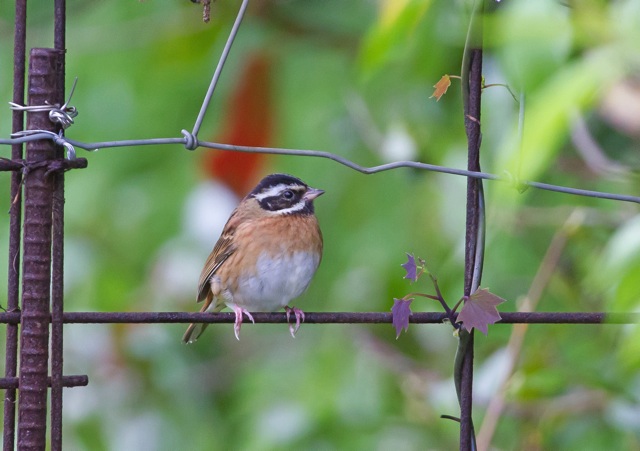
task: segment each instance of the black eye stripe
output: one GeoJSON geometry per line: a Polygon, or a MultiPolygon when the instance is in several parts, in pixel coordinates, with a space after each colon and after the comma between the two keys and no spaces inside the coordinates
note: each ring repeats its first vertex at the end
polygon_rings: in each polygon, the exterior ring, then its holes
{"type": "Polygon", "coordinates": [[[286,210],[286,213],[295,213],[306,214],[313,213],[313,208],[312,204],[304,201],[303,197],[307,190],[305,186],[289,186],[278,189],[276,194],[270,195],[269,190],[273,190],[273,187],[267,188],[264,192],[256,194],[255,197],[261,208],[268,211],[275,212],[286,210]],[[291,196],[287,198],[287,192],[291,196]]]}

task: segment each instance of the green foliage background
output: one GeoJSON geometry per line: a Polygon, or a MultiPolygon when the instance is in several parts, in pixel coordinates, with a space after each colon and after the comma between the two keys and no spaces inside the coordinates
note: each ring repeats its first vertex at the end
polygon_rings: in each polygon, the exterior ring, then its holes
{"type": "MultiPolygon", "coordinates": [[[[294,341],[282,325],[245,326],[238,343],[229,324],[211,327],[195,346],[181,345],[182,325],[68,325],[65,334],[65,373],[89,375],[90,386],[65,391],[65,450],[381,449],[455,449],[458,425],[438,416],[458,413],[451,374],[456,343],[449,326],[413,326],[396,341],[391,325],[304,325],[294,341]]],[[[219,133],[227,101],[247,57],[255,52],[268,53],[272,61],[276,118],[274,146],[328,150],[365,165],[381,164],[405,151],[412,160],[465,168],[466,145],[458,80],[439,103],[428,97],[442,74],[459,74],[470,4],[440,0],[265,0],[252,3],[200,135],[208,139],[219,133]]],[[[610,111],[630,111],[640,103],[640,2],[575,0],[569,2],[508,0],[487,3],[485,83],[507,83],[514,92],[527,92],[524,138],[518,137],[518,105],[505,88],[495,87],[483,91],[483,170],[569,186],[638,194],[639,126],[635,115],[635,131],[622,127],[610,111]],[[612,165],[590,169],[570,136],[576,115],[582,117],[612,165]],[[631,87],[626,96],[613,96],[619,87],[631,87]]],[[[67,174],[66,309],[70,311],[191,311],[200,264],[210,252],[186,236],[185,201],[203,178],[201,153],[174,146],[105,149],[88,155],[89,168],[67,174]],[[189,288],[167,288],[157,269],[164,255],[177,249],[185,252],[185,264],[174,269],[189,288]]],[[[81,112],[67,136],[84,141],[180,136],[180,130],[191,128],[240,1],[216,0],[211,24],[202,24],[200,7],[187,1],[72,2],[68,1],[67,81],[80,78],[72,103],[81,112]]],[[[310,289],[296,304],[307,311],[389,311],[393,298],[428,285],[408,286],[400,266],[407,251],[425,258],[451,304],[462,295],[465,179],[404,169],[365,177],[325,159],[272,157],[267,170],[292,173],[328,192],[316,204],[326,243],[324,261],[310,289]]],[[[636,326],[530,326],[518,355],[510,356],[506,346],[514,328],[498,324],[477,338],[474,416],[478,431],[511,361],[516,365],[503,390],[506,404],[492,442],[495,449],[632,449],[640,447],[640,329],[636,326]]],[[[520,195],[511,185],[487,182],[488,236],[483,285],[507,300],[501,310],[516,310],[531,289],[541,291],[538,311],[633,311],[640,307],[640,219],[638,206],[530,190],[520,195]],[[534,278],[555,235],[567,238],[548,280],[535,286],[534,278]]],[[[11,100],[12,4],[1,4],[1,98],[11,100]]],[[[29,47],[52,45],[52,6],[29,5],[29,47]]],[[[10,134],[10,113],[0,110],[0,135],[10,134]]],[[[438,310],[435,304],[416,299],[413,310],[438,310]]],[[[1,235],[7,237],[8,219],[0,223],[1,235]]],[[[8,195],[3,196],[0,211],[8,211],[8,195]]]]}

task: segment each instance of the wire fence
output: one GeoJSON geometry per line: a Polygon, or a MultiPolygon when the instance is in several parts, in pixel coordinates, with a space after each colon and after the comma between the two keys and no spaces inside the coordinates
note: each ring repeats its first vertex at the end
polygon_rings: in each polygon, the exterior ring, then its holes
{"type": "MultiPolygon", "coordinates": [[[[88,150],[147,145],[180,145],[190,150],[200,147],[230,151],[264,153],[329,159],[361,173],[368,174],[406,167],[468,177],[465,267],[465,292],[467,296],[479,286],[484,256],[484,202],[481,180],[508,182],[516,189],[532,188],[624,202],[640,203],[638,196],[593,191],[522,180],[511,175],[499,176],[480,171],[480,114],[482,83],[482,48],[467,47],[462,69],[465,128],[467,133],[469,162],[467,169],[458,169],[411,161],[400,161],[367,168],[339,155],[324,151],[244,146],[201,141],[197,135],[249,2],[243,0],[192,131],[182,130],[182,137],[96,142],[82,142],[65,137],[64,130],[73,123],[74,110],[64,98],[66,4],[64,0],[55,0],[55,30],[54,49],[31,49],[28,77],[26,73],[26,0],[16,0],[14,48],[13,131],[11,139],[0,139],[0,144],[12,145],[11,159],[0,159],[0,171],[11,171],[8,296],[7,311],[0,314],[0,323],[6,324],[5,377],[0,379],[0,389],[5,390],[3,443],[5,450],[43,450],[47,443],[47,414],[50,414],[50,442],[52,451],[62,450],[62,388],[88,385],[87,375],[64,375],[62,331],[66,323],[232,323],[235,318],[233,313],[208,314],[173,312],[64,312],[63,279],[64,171],[87,168],[87,161],[76,156],[76,148],[88,150]],[[25,107],[24,90],[28,79],[29,99],[25,107]],[[47,409],[48,389],[51,393],[51,406],[47,409]]],[[[462,333],[455,370],[460,407],[460,450],[475,449],[472,415],[473,357],[473,334],[462,333]]],[[[627,324],[640,322],[639,313],[573,312],[518,312],[501,314],[501,324],[627,324]]],[[[385,312],[307,312],[304,323],[315,324],[392,323],[392,314],[385,312]]],[[[409,322],[421,324],[439,324],[448,319],[446,313],[412,313],[409,322]]],[[[285,323],[288,319],[284,313],[253,313],[256,323],[285,323]]],[[[472,16],[468,42],[481,42],[481,25],[477,9],[472,16]]]]}

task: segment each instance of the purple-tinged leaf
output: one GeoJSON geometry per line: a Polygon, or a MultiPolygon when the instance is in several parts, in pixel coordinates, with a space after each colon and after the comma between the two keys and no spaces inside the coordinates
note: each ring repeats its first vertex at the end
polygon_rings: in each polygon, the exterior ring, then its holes
{"type": "Polygon", "coordinates": [[[493,324],[501,319],[501,317],[496,306],[506,301],[505,300],[489,292],[488,289],[478,289],[466,300],[457,318],[457,322],[462,322],[465,329],[470,332],[474,327],[486,335],[488,331],[488,325],[493,324]]]}
{"type": "Polygon", "coordinates": [[[392,312],[392,323],[396,331],[396,339],[399,337],[403,328],[406,332],[408,330],[409,322],[409,318],[412,313],[410,307],[413,298],[405,299],[400,299],[394,298],[394,304],[391,310],[392,312]]]}
{"type": "Polygon", "coordinates": [[[406,253],[408,260],[407,262],[401,265],[405,269],[406,273],[404,278],[416,282],[418,277],[417,272],[417,267],[416,263],[415,258],[412,254],[406,253]]]}

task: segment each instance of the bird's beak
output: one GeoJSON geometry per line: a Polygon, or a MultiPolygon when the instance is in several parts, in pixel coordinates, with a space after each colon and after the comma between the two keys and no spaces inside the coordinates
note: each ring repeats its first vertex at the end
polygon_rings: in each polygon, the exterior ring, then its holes
{"type": "Polygon", "coordinates": [[[304,199],[308,201],[312,201],[313,200],[324,193],[325,191],[320,189],[310,188],[308,188],[308,189],[304,196],[304,199]]]}

